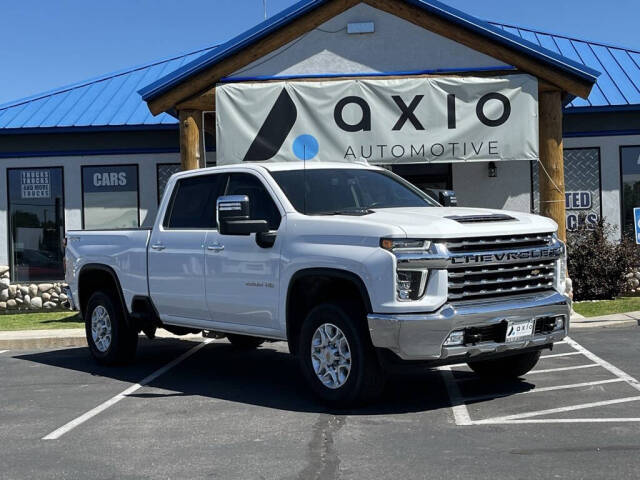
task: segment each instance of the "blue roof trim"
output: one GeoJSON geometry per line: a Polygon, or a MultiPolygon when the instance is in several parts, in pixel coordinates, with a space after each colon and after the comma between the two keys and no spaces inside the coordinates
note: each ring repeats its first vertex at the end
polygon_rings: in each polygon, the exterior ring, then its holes
{"type": "MultiPolygon", "coordinates": [[[[224,44],[218,49],[208,53],[139,90],[144,101],[148,102],[199,72],[221,61],[287,24],[330,0],[302,0],[297,3],[224,44]]],[[[545,62],[569,73],[580,77],[590,82],[596,82],[599,71],[522,38],[435,0],[403,0],[408,3],[416,6],[502,44],[545,62]]]]}

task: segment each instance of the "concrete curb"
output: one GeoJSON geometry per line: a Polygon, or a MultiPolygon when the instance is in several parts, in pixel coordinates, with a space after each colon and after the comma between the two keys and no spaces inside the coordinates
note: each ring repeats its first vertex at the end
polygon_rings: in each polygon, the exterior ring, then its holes
{"type": "MultiPolygon", "coordinates": [[[[61,329],[57,330],[42,330],[8,331],[0,332],[0,350],[23,350],[57,348],[86,347],[87,343],[84,329],[61,329]]],[[[170,338],[184,340],[199,340],[203,336],[196,334],[192,334],[181,336],[177,336],[161,329],[157,331],[157,338],[170,338]]],[[[145,335],[141,335],[141,338],[147,339],[145,335]]]]}

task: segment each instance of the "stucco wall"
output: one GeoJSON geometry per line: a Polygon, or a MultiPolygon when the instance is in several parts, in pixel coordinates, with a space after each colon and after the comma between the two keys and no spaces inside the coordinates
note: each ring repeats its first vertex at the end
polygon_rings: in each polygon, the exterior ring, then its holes
{"type": "Polygon", "coordinates": [[[364,73],[462,68],[474,68],[504,66],[504,63],[426,30],[402,19],[364,4],[359,4],[272,53],[235,72],[232,77],[316,74],[364,73]],[[346,33],[346,25],[351,22],[375,22],[375,33],[354,35],[346,33]]]}
{"type": "Polygon", "coordinates": [[[452,164],[452,178],[453,188],[456,192],[458,200],[460,206],[495,208],[513,210],[525,212],[530,212],[531,202],[531,184],[530,161],[513,161],[509,162],[496,162],[497,168],[497,178],[488,178],[488,164],[484,162],[460,164],[452,164]]]}

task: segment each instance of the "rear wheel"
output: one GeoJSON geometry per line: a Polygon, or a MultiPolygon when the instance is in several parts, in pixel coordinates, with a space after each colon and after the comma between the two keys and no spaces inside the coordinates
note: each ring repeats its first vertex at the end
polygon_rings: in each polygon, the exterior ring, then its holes
{"type": "Polygon", "coordinates": [[[527,373],[536,366],[541,354],[541,350],[524,353],[492,360],[479,361],[475,362],[468,362],[469,367],[476,373],[484,377],[503,378],[507,379],[520,377],[527,373]]]}
{"type": "Polygon", "coordinates": [[[87,340],[91,355],[101,364],[115,364],[129,362],[134,358],[137,346],[138,336],[137,330],[130,328],[125,321],[123,307],[117,299],[109,292],[98,291],[92,294],[88,301],[85,313],[85,327],[87,340]]]}
{"type": "Polygon", "coordinates": [[[317,306],[310,311],[303,324],[299,340],[299,359],[303,373],[312,390],[325,402],[338,407],[345,407],[371,400],[381,393],[384,387],[384,377],[363,321],[363,313],[356,307],[343,303],[326,303],[317,306]]]}
{"type": "Polygon", "coordinates": [[[233,334],[228,334],[227,338],[233,346],[239,349],[243,349],[248,350],[258,348],[263,342],[264,344],[264,339],[245,335],[233,334]]]}

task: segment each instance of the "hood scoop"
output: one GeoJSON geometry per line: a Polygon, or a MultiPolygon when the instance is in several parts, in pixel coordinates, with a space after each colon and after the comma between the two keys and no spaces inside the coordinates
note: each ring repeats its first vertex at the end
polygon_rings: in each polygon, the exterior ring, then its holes
{"type": "Polygon", "coordinates": [[[457,215],[444,217],[462,224],[473,223],[485,223],[494,222],[513,221],[517,220],[513,217],[505,214],[488,214],[484,215],[457,215]]]}

